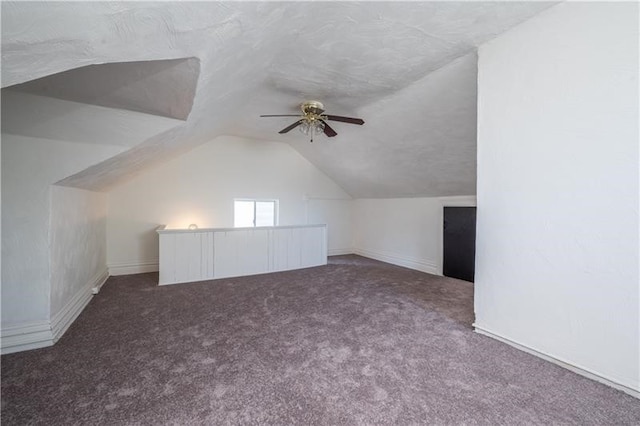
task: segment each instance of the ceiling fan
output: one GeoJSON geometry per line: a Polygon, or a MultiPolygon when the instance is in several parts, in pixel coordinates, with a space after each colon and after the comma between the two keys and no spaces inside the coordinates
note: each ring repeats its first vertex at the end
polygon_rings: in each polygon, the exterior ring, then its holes
{"type": "Polygon", "coordinates": [[[323,133],[328,137],[334,137],[338,133],[326,123],[328,120],[360,125],[364,124],[364,120],[359,118],[355,118],[324,114],[324,107],[322,103],[317,101],[306,101],[301,104],[302,116],[298,115],[262,115],[259,117],[299,117],[299,120],[278,132],[284,134],[299,126],[300,131],[306,135],[310,135],[310,142],[313,142],[313,135],[323,133]]]}

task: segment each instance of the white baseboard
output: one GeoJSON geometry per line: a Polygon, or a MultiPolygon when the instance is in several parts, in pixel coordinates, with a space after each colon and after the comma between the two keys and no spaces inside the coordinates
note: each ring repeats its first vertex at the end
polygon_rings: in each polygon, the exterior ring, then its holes
{"type": "Polygon", "coordinates": [[[109,270],[105,268],[100,274],[96,275],[95,279],[94,279],[91,291],[93,295],[98,294],[102,287],[106,282],[109,277],[108,271],[109,270]]]}
{"type": "Polygon", "coordinates": [[[105,269],[96,275],[76,293],[62,309],[54,315],[51,321],[41,321],[3,327],[0,333],[0,353],[7,354],[51,346],[57,342],[90,301],[93,294],[96,294],[108,278],[107,270],[105,269]]]}
{"type": "Polygon", "coordinates": [[[359,248],[355,248],[353,252],[358,255],[370,258],[392,264],[423,272],[438,275],[438,266],[433,262],[414,259],[409,258],[393,253],[368,250],[359,248]]]}
{"type": "Polygon", "coordinates": [[[54,342],[51,326],[49,321],[34,322],[11,326],[2,328],[0,332],[0,354],[6,354],[28,350],[52,346],[54,342]]]}
{"type": "Polygon", "coordinates": [[[355,253],[353,252],[355,251],[351,248],[343,248],[339,249],[329,249],[328,252],[328,256],[346,255],[355,253]]]}
{"type": "Polygon", "coordinates": [[[640,391],[618,382],[612,379],[583,367],[574,364],[566,360],[560,359],[546,353],[539,351],[524,344],[515,341],[488,330],[478,324],[474,323],[475,332],[489,337],[507,344],[518,349],[560,366],[569,370],[575,373],[622,391],[636,398],[640,398],[640,391]]]}
{"type": "Polygon", "coordinates": [[[54,343],[58,341],[87,305],[93,296],[95,289],[99,289],[104,283],[108,277],[107,270],[105,269],[96,274],[89,282],[78,291],[72,297],[59,312],[53,315],[51,325],[54,343]]]}
{"type": "Polygon", "coordinates": [[[108,265],[108,272],[110,276],[126,275],[142,273],[155,272],[159,271],[159,262],[156,258],[156,260],[134,263],[116,263],[108,265]]]}

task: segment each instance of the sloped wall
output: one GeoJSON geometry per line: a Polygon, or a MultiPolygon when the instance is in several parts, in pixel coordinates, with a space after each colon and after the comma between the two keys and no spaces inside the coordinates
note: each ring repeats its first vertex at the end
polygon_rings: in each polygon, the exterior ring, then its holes
{"type": "Polygon", "coordinates": [[[592,3],[568,2],[554,7],[480,48],[479,55],[479,105],[477,247],[475,299],[476,329],[517,344],[633,390],[640,391],[639,268],[638,79],[638,3],[592,3]]]}
{"type": "Polygon", "coordinates": [[[158,254],[158,237],[155,229],[162,224],[172,227],[186,227],[194,222],[200,227],[233,227],[233,198],[279,199],[279,225],[292,225],[322,222],[329,225],[328,241],[330,253],[347,252],[351,247],[351,197],[330,179],[287,144],[282,143],[222,136],[156,168],[148,171],[109,192],[107,229],[108,251],[108,262],[111,274],[122,274],[157,270],[158,254]]]}

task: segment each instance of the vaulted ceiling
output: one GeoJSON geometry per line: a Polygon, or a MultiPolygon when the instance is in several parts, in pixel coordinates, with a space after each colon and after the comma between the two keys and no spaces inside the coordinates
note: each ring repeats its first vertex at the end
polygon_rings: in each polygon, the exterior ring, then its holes
{"type": "MultiPolygon", "coordinates": [[[[556,2],[171,2],[2,2],[2,96],[24,99],[54,99],[104,110],[105,127],[113,117],[106,110],[162,116],[145,120],[145,137],[119,154],[66,179],[64,184],[92,190],[106,190],[150,167],[223,134],[287,142],[356,198],[475,195],[476,157],[476,108],[477,46],[547,8],[556,2]],[[300,102],[310,99],[321,100],[330,114],[361,117],[367,122],[362,126],[332,123],[339,136],[330,139],[321,136],[312,144],[299,131],[280,136],[277,132],[296,119],[258,117],[262,114],[297,114],[300,102]]],[[[131,140],[129,124],[111,139],[131,140]]]]}

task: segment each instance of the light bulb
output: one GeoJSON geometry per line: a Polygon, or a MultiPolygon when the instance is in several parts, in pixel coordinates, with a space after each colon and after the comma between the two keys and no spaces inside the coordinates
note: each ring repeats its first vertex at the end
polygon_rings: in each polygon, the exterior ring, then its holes
{"type": "Polygon", "coordinates": [[[310,130],[310,125],[309,121],[306,120],[302,122],[299,127],[300,132],[306,135],[308,135],[310,130]]]}
{"type": "Polygon", "coordinates": [[[198,228],[197,224],[190,224],[188,227],[189,230],[193,230],[198,229],[198,228]]]}

